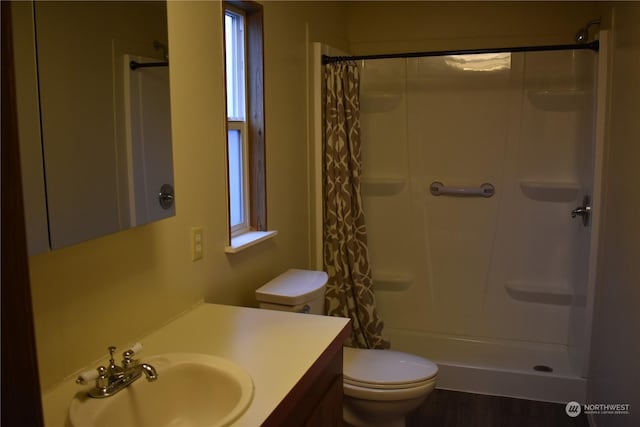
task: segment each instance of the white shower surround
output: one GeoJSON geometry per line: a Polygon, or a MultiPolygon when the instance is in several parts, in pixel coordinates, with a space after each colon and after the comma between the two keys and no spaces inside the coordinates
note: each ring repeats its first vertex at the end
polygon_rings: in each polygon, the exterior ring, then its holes
{"type": "MultiPolygon", "coordinates": [[[[431,358],[442,368],[437,387],[482,393],[552,401],[584,400],[585,396],[597,249],[604,114],[604,80],[607,62],[591,52],[513,54],[509,70],[476,73],[468,82],[469,71],[454,71],[440,58],[370,61],[364,66],[361,95],[364,172],[367,184],[363,187],[377,300],[393,348],[431,358]],[[496,195],[490,199],[435,197],[427,192],[431,181],[441,181],[448,185],[479,185],[487,181],[496,185],[496,195]],[[593,241],[569,214],[586,192],[593,196],[594,216],[590,231],[593,241]],[[475,103],[483,117],[465,115],[464,109],[475,103]],[[581,256],[584,262],[566,266],[561,257],[581,256]],[[576,105],[587,106],[597,97],[598,108],[576,112],[576,105]],[[535,365],[551,366],[551,373],[532,370],[535,365]],[[593,70],[584,73],[580,63],[593,62],[593,70]],[[578,156],[577,143],[589,145],[578,156]],[[558,238],[551,246],[544,240],[558,238]],[[427,165],[425,159],[436,159],[427,165]]],[[[606,58],[607,32],[601,32],[601,58],[606,58]]],[[[327,48],[316,44],[314,54],[315,63],[327,48]]],[[[315,214],[321,218],[322,206],[315,197],[315,214]]],[[[321,177],[311,178],[318,187],[321,177]]],[[[321,146],[317,137],[314,150],[321,146]]]]}

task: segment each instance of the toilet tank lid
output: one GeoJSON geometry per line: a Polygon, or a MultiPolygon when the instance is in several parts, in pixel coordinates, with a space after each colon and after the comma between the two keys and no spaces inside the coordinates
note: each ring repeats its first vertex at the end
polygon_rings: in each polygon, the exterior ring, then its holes
{"type": "Polygon", "coordinates": [[[328,279],[327,273],[323,271],[318,271],[295,269],[290,269],[273,279],[262,286],[255,291],[256,297],[258,301],[284,305],[296,305],[305,303],[324,296],[324,288],[328,279]]]}

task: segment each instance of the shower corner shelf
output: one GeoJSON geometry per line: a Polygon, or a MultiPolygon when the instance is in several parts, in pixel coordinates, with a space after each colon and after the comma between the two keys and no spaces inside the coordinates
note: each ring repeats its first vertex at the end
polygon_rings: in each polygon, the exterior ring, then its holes
{"type": "Polygon", "coordinates": [[[573,182],[549,181],[528,181],[524,180],[520,182],[521,191],[530,199],[538,201],[557,202],[566,202],[575,201],[577,198],[579,187],[577,183],[573,182]]]}
{"type": "Polygon", "coordinates": [[[405,186],[406,180],[403,178],[363,178],[361,183],[363,196],[369,196],[373,197],[378,196],[392,196],[401,193],[405,186]]]}
{"type": "Polygon", "coordinates": [[[507,292],[512,298],[520,301],[544,304],[557,305],[571,305],[574,298],[574,294],[566,284],[551,285],[543,284],[536,282],[513,281],[505,283],[505,288],[507,292]]]}
{"type": "Polygon", "coordinates": [[[532,105],[544,111],[576,111],[583,105],[585,97],[585,91],[577,89],[558,89],[536,90],[531,89],[527,91],[527,96],[532,105]]]}
{"type": "Polygon", "coordinates": [[[392,292],[405,291],[409,289],[413,281],[413,277],[399,275],[385,274],[373,276],[373,282],[374,290],[379,291],[388,291],[392,292]]]}

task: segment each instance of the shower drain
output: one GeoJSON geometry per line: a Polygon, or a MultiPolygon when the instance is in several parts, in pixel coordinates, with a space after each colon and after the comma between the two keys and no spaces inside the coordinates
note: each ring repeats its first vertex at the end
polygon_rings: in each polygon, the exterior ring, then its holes
{"type": "Polygon", "coordinates": [[[536,371],[543,372],[553,372],[553,368],[549,367],[551,366],[543,365],[537,365],[532,368],[536,371]]]}

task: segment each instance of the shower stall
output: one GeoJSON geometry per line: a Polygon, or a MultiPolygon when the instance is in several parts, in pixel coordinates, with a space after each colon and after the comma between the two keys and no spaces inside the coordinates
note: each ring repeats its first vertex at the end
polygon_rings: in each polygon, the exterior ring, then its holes
{"type": "MultiPolygon", "coordinates": [[[[591,326],[597,247],[603,136],[607,33],[600,32],[600,51],[570,49],[529,52],[506,51],[357,61],[361,69],[360,113],[363,167],[363,195],[376,300],[392,348],[429,358],[439,365],[438,387],[466,391],[552,401],[584,401],[591,326]]],[[[317,45],[316,56],[327,49],[317,45]]]]}

